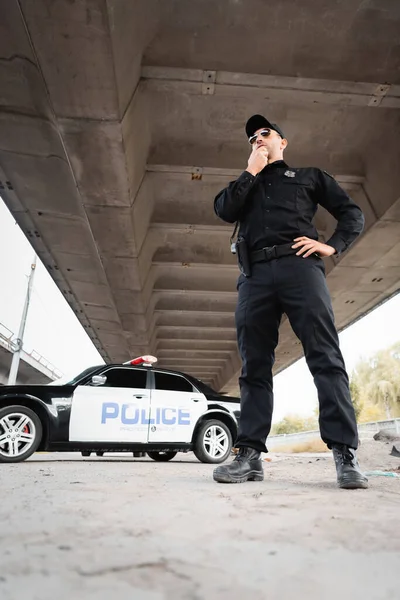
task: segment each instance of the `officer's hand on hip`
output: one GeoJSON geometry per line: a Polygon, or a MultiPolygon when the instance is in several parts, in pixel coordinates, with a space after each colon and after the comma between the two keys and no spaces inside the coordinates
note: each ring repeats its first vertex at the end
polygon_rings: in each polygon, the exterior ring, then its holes
{"type": "Polygon", "coordinates": [[[331,246],[309,238],[304,236],[293,239],[296,243],[291,247],[295,249],[299,247],[299,251],[295,253],[298,256],[303,255],[303,259],[307,257],[314,253],[318,253],[322,257],[326,257],[335,254],[336,250],[331,246]]]}
{"type": "Polygon", "coordinates": [[[246,170],[254,176],[256,176],[264,167],[268,165],[268,150],[265,146],[261,146],[257,148],[255,144],[254,147],[249,158],[248,162],[248,166],[246,170]]]}

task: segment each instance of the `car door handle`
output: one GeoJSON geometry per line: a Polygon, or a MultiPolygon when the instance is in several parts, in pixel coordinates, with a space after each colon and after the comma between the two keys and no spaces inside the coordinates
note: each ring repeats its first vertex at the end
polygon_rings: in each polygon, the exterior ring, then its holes
{"type": "Polygon", "coordinates": [[[197,398],[192,398],[192,401],[197,402],[199,402],[199,399],[197,398]]]}
{"type": "Polygon", "coordinates": [[[148,396],[139,395],[135,395],[137,394],[133,395],[134,398],[141,399],[145,398],[148,396]]]}

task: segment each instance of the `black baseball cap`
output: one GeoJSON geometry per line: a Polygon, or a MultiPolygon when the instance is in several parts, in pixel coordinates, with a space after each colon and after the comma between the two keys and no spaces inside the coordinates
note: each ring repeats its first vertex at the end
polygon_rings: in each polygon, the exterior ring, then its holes
{"type": "Polygon", "coordinates": [[[262,115],[256,114],[249,118],[246,124],[245,129],[247,137],[249,138],[259,129],[264,128],[268,128],[274,130],[284,139],[285,137],[282,131],[279,126],[269,121],[262,115]]]}

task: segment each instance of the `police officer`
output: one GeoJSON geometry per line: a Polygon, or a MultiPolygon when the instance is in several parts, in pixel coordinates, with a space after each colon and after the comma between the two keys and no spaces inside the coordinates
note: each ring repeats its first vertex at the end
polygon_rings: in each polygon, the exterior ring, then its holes
{"type": "Polygon", "coordinates": [[[242,362],[242,372],[239,380],[241,392],[241,414],[238,435],[235,446],[240,449],[232,463],[215,468],[214,480],[227,483],[263,480],[263,472],[260,453],[266,451],[266,439],[270,431],[273,408],[272,370],[282,314],[286,314],[296,335],[301,341],[307,363],[318,391],[320,432],[323,440],[333,452],[339,487],[349,489],[368,487],[367,479],[360,470],[356,455],[358,436],[355,415],[349,391],[349,382],[339,344],[330,297],[326,283],[323,257],[338,255],[345,251],[363,230],[364,218],[361,210],[331,176],[318,168],[291,168],[283,161],[283,153],[288,143],[280,127],[260,115],[254,115],[247,122],[245,130],[252,149],[246,170],[215,197],[215,213],[228,223],[239,222],[238,244],[241,248],[239,259],[242,271],[238,281],[238,301],[235,315],[238,344],[242,362]],[[319,203],[338,220],[336,230],[326,243],[318,242],[318,235],[312,221],[319,203]]]}

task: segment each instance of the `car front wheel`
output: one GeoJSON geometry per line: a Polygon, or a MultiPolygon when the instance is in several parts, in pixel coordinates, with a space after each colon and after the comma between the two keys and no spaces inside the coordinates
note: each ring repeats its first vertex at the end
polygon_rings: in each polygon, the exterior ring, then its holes
{"type": "Polygon", "coordinates": [[[231,452],[232,444],[232,435],[227,425],[219,420],[210,420],[205,422],[201,425],[197,434],[193,451],[198,460],[205,463],[212,463],[216,464],[225,461],[231,452]]]}
{"type": "Polygon", "coordinates": [[[148,456],[152,459],[159,462],[166,462],[172,459],[176,456],[177,452],[169,451],[171,452],[165,451],[167,452],[149,451],[151,452],[147,452],[148,456]]]}
{"type": "Polygon", "coordinates": [[[7,463],[15,463],[24,461],[34,453],[39,446],[42,436],[43,429],[40,419],[36,413],[27,407],[15,405],[0,409],[0,462],[7,463]]]}

